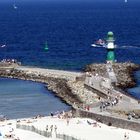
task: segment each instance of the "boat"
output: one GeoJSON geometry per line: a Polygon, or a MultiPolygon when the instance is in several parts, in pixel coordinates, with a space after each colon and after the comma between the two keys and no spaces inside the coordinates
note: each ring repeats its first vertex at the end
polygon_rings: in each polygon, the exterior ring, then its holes
{"type": "Polygon", "coordinates": [[[93,44],[90,45],[93,47],[106,47],[106,44],[104,40],[100,39],[98,40],[93,44]]]}
{"type": "Polygon", "coordinates": [[[2,48],[6,47],[5,43],[4,45],[1,45],[0,47],[2,48]]]}
{"type": "Polygon", "coordinates": [[[14,3],[13,5],[13,8],[16,9],[17,9],[17,7],[14,3]]]}

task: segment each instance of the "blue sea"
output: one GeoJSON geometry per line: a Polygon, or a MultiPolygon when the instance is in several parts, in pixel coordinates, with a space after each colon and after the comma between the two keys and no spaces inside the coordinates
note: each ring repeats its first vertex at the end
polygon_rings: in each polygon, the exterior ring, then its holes
{"type": "Polygon", "coordinates": [[[126,4],[121,0],[116,0],[116,2],[107,1],[103,1],[99,2],[97,0],[92,2],[87,0],[87,2],[60,2],[40,1],[30,2],[32,1],[21,2],[17,0],[16,3],[17,9],[13,9],[13,1],[10,0],[10,2],[4,3],[1,2],[0,5],[1,12],[0,13],[0,44],[3,45],[4,44],[8,47],[0,48],[0,59],[7,58],[14,58],[22,62],[23,65],[30,65],[49,68],[72,70],[81,71],[86,64],[94,63],[105,62],[106,58],[106,50],[103,48],[94,48],[90,45],[95,41],[100,38],[105,39],[108,31],[113,31],[115,36],[116,41],[115,43],[119,46],[116,50],[116,59],[120,62],[131,61],[135,63],[140,63],[140,15],[139,17],[140,9],[140,1],[131,1],[126,4]],[[47,51],[44,50],[46,40],[48,45],[49,50],[47,51]]]}
{"type": "Polygon", "coordinates": [[[3,115],[11,119],[20,118],[33,117],[39,115],[39,114],[44,115],[50,115],[51,112],[55,113],[59,111],[59,112],[66,111],[71,109],[71,107],[62,102],[59,98],[55,97],[55,95],[46,89],[44,84],[39,83],[35,82],[21,80],[4,78],[0,78],[0,116],[3,115]]]}
{"type": "MultiPolygon", "coordinates": [[[[0,45],[6,44],[6,47],[0,49],[0,59],[8,58],[12,58],[16,59],[22,63],[22,65],[26,65],[42,67],[47,68],[68,70],[75,71],[82,71],[85,65],[92,63],[104,63],[106,60],[106,48],[94,48],[90,45],[95,41],[100,38],[105,39],[108,31],[113,31],[115,36],[115,43],[117,47],[115,51],[117,61],[120,62],[130,61],[135,63],[140,64],[140,1],[135,0],[126,2],[125,4],[123,0],[110,1],[100,0],[89,1],[91,0],[83,1],[78,0],[74,1],[45,1],[41,0],[31,1],[16,1],[17,10],[13,8],[13,1],[10,0],[6,2],[0,2],[0,45]],[[49,49],[47,50],[44,49],[46,41],[49,49]]],[[[134,96],[140,99],[140,91],[139,82],[137,82],[137,88],[130,89],[130,93],[134,96]]],[[[140,71],[136,75],[136,79],[140,81],[140,71]]],[[[4,82],[0,80],[1,85],[4,82]]],[[[12,87],[8,89],[14,89],[12,87]]],[[[2,90],[0,87],[0,91],[2,90]]]]}

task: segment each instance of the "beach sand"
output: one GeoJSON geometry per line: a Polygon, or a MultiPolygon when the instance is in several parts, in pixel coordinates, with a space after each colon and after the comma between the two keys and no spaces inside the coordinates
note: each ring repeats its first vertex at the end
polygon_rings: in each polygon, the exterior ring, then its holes
{"type": "Polygon", "coordinates": [[[123,138],[125,137],[125,135],[128,137],[128,140],[140,140],[140,134],[139,132],[123,129],[118,128],[110,126],[97,122],[94,120],[86,118],[72,118],[68,120],[69,119],[60,119],[55,116],[56,117],[43,117],[35,119],[30,119],[32,118],[26,119],[20,119],[20,122],[17,123],[23,125],[28,125],[33,126],[36,128],[40,130],[46,130],[46,126],[48,125],[48,130],[46,131],[50,132],[51,130],[51,126],[53,126],[52,131],[52,137],[48,138],[45,137],[33,132],[20,129],[17,129],[16,126],[17,120],[10,120],[2,122],[0,122],[0,132],[2,133],[3,139],[4,140],[9,140],[7,139],[15,140],[12,138],[6,138],[5,135],[13,134],[16,140],[16,138],[19,138],[21,140],[59,140],[57,139],[56,138],[56,133],[59,134],[65,134],[69,136],[72,136],[78,139],[83,140],[94,140],[92,139],[99,140],[127,140],[127,138],[123,138]],[[57,127],[56,129],[54,128],[57,127]]]}

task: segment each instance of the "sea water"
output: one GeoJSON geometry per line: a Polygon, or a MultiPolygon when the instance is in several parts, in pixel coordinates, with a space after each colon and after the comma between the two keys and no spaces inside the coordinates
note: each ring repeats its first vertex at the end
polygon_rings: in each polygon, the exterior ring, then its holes
{"type": "Polygon", "coordinates": [[[139,17],[140,9],[140,1],[136,1],[134,0],[127,3],[127,4],[120,0],[115,1],[113,0],[87,0],[87,2],[81,1],[57,1],[51,2],[51,0],[46,1],[44,0],[38,1],[28,0],[17,1],[16,5],[19,7],[15,10],[10,0],[7,2],[0,2],[0,10],[1,8],[0,17],[0,45],[6,44],[6,47],[0,49],[0,59],[7,58],[13,58],[18,60],[24,65],[29,65],[57,69],[61,69],[81,71],[87,64],[94,63],[104,63],[106,60],[106,54],[107,52],[105,48],[95,48],[90,46],[98,39],[106,39],[108,31],[113,31],[115,38],[115,44],[118,46],[115,50],[116,58],[118,62],[122,62],[129,61],[140,64],[140,22],[140,15],[139,17]],[[48,50],[44,50],[46,42],[48,46],[48,50]]]}
{"type": "Polygon", "coordinates": [[[136,87],[131,88],[127,90],[129,93],[131,95],[140,100],[140,71],[136,71],[134,74],[134,75],[136,82],[136,87]]]}
{"type": "MultiPolygon", "coordinates": [[[[0,1],[0,45],[6,45],[6,47],[0,47],[0,59],[5,59],[12,58],[16,59],[22,63],[22,65],[36,66],[38,67],[58,69],[78,71],[82,71],[87,64],[94,63],[106,63],[106,54],[107,52],[105,48],[94,48],[90,45],[99,38],[106,39],[106,35],[108,31],[113,31],[115,36],[115,44],[117,44],[117,48],[115,50],[116,60],[119,62],[124,62],[129,61],[140,64],[140,15],[139,17],[140,9],[140,1],[136,0],[130,1],[126,4],[121,0],[113,1],[115,0],[97,0],[77,1],[79,0],[71,1],[47,1],[43,0],[39,1],[29,0],[16,1],[17,10],[14,9],[11,0],[0,1]],[[43,49],[47,41],[48,50],[43,49]]],[[[43,109],[42,113],[47,113],[54,109],[49,106],[51,105],[56,108],[59,106],[52,103],[54,99],[47,99],[49,94],[52,98],[52,94],[41,88],[41,92],[31,91],[30,90],[36,89],[35,82],[28,90],[25,88],[18,89],[17,85],[9,80],[0,80],[1,90],[5,89],[10,91],[7,93],[1,92],[1,98],[0,106],[2,104],[0,113],[5,114],[10,117],[14,116],[21,117],[34,115],[43,109]],[[7,81],[11,82],[8,84],[4,84],[7,81]],[[9,105],[3,108],[4,104],[9,105]],[[46,103],[52,101],[50,105],[46,103]],[[33,114],[30,114],[31,110],[33,110],[33,114]],[[32,105],[32,104],[35,100],[37,102],[32,105]],[[41,105],[44,106],[37,110],[41,105]],[[23,109],[18,108],[22,105],[23,109]],[[25,97],[17,97],[20,95],[25,97]],[[22,99],[25,99],[25,103],[22,99]],[[8,85],[10,85],[6,88],[5,88],[8,85]]],[[[130,89],[131,95],[139,97],[139,82],[136,88],[130,89]]],[[[136,73],[136,77],[139,81],[140,78],[136,73]]],[[[27,82],[23,81],[22,86],[27,82]]],[[[30,82],[25,87],[31,84],[30,82]]],[[[57,100],[59,99],[53,98],[57,100]]]]}
{"type": "Polygon", "coordinates": [[[58,112],[69,110],[71,107],[62,102],[59,98],[54,96],[55,95],[46,89],[44,84],[30,81],[18,80],[16,79],[0,78],[0,115],[4,115],[9,118],[11,119],[16,118],[22,118],[36,116],[39,114],[44,115],[50,115],[51,112],[56,113],[54,112],[60,111],[58,112]]]}

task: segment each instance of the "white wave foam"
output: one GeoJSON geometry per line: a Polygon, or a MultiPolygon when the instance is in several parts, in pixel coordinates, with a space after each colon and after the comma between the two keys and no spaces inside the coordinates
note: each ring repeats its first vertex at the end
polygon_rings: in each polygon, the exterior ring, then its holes
{"type": "Polygon", "coordinates": [[[140,49],[140,47],[136,46],[118,46],[115,48],[124,49],[130,49],[128,48],[132,49],[130,48],[140,49]]]}

